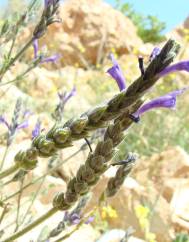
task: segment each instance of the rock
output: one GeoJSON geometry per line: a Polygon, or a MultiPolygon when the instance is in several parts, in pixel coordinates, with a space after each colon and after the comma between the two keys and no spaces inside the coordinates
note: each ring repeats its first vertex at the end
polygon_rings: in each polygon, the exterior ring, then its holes
{"type": "MultiPolygon", "coordinates": [[[[118,229],[114,229],[110,230],[104,233],[97,241],[98,242],[120,242],[125,236],[126,232],[124,230],[118,229]]],[[[127,240],[125,241],[130,242],[143,242],[145,241],[138,238],[132,236],[128,236],[127,240]]]]}
{"type": "Polygon", "coordinates": [[[121,13],[106,3],[100,0],[89,1],[87,0],[70,0],[63,3],[60,9],[60,16],[62,19],[62,24],[56,24],[50,27],[47,37],[45,38],[45,42],[54,49],[54,45],[51,40],[56,38],[56,43],[57,51],[63,54],[62,63],[65,65],[75,65],[76,63],[87,68],[91,64],[95,65],[97,63],[113,50],[120,55],[131,52],[134,47],[139,47],[142,43],[141,39],[137,36],[135,27],[131,21],[121,13]]]}
{"type": "Polygon", "coordinates": [[[161,152],[163,153],[153,155],[152,157],[147,159],[148,160],[139,161],[134,172],[134,176],[138,182],[140,180],[140,184],[144,185],[144,186],[148,184],[148,181],[153,181],[154,184],[156,188],[159,192],[160,192],[164,191],[162,195],[168,200],[166,201],[170,201],[173,194],[173,192],[174,188],[170,190],[170,186],[167,185],[167,181],[170,179],[177,178],[177,179],[189,177],[189,156],[182,148],[178,147],[173,147],[161,152]]]}
{"type": "MultiPolygon", "coordinates": [[[[140,185],[137,181],[133,179],[128,177],[125,181],[119,192],[112,198],[108,199],[108,203],[117,213],[117,218],[105,218],[110,228],[117,228],[126,230],[130,225],[135,231],[134,235],[140,238],[144,238],[144,234],[143,230],[142,230],[135,212],[135,208],[141,204],[140,201],[142,201],[150,207],[154,211],[150,220],[150,232],[155,233],[158,242],[170,241],[170,231],[167,229],[170,225],[170,210],[168,202],[156,191],[152,183],[145,187],[140,185]]],[[[88,206],[87,210],[92,208],[98,201],[100,195],[104,190],[110,175],[106,173],[99,183],[94,189],[94,194],[88,206]]]]}
{"type": "Polygon", "coordinates": [[[184,229],[188,229],[186,230],[189,231],[189,183],[188,179],[181,179],[175,184],[173,195],[170,204],[172,213],[172,222],[178,225],[184,229]]]}
{"type": "Polygon", "coordinates": [[[146,242],[144,240],[131,236],[128,241],[129,242],[146,242]]]}
{"type": "Polygon", "coordinates": [[[96,240],[99,236],[98,230],[97,232],[92,226],[88,225],[83,225],[81,228],[74,233],[68,238],[63,241],[68,242],[72,242],[74,241],[81,242],[85,241],[90,242],[95,242],[96,240]]]}
{"type": "Polygon", "coordinates": [[[14,108],[16,102],[18,98],[20,98],[24,101],[22,102],[28,102],[26,103],[31,104],[32,100],[32,98],[28,95],[22,91],[17,87],[14,85],[9,85],[11,86],[5,85],[7,86],[2,86],[0,90],[1,102],[1,110],[6,110],[6,106],[10,111],[10,107],[14,108]]]}

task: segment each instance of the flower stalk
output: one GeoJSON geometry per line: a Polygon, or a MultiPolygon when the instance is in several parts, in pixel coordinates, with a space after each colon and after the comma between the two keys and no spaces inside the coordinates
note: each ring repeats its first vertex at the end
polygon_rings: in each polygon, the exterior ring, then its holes
{"type": "Polygon", "coordinates": [[[67,147],[71,146],[73,141],[85,138],[89,135],[90,131],[93,131],[107,126],[110,121],[120,116],[120,114],[127,112],[146,92],[150,88],[157,82],[158,78],[158,74],[171,63],[181,47],[172,39],[165,44],[160,53],[156,56],[145,70],[144,76],[142,75],[128,87],[128,89],[124,90],[115,96],[105,104],[98,107],[87,112],[83,114],[78,118],[70,120],[64,124],[56,125],[45,135],[40,135],[34,139],[30,148],[25,151],[20,151],[15,157],[15,162],[20,164],[20,168],[28,170],[35,168],[37,164],[37,160],[38,156],[45,157],[49,157],[55,154],[59,149],[63,149],[67,147]]]}
{"type": "MultiPolygon", "coordinates": [[[[108,162],[112,157],[114,153],[114,148],[124,139],[123,131],[129,128],[133,122],[130,118],[128,113],[122,115],[117,119],[116,119],[113,125],[109,125],[105,133],[103,141],[98,142],[95,151],[92,153],[90,152],[85,164],[81,166],[76,175],[68,184],[65,194],[61,192],[56,195],[53,200],[53,207],[50,211],[43,215],[35,221],[24,228],[3,241],[6,242],[13,241],[28,232],[59,211],[63,211],[67,210],[73,206],[78,200],[82,196],[86,195],[90,191],[91,187],[98,183],[100,177],[108,168],[108,162]]],[[[137,109],[142,105],[143,101],[138,101],[131,111],[132,112],[137,109]]]]}
{"type": "Polygon", "coordinates": [[[8,238],[2,241],[3,242],[10,242],[14,241],[18,238],[25,234],[26,233],[30,231],[38,225],[40,224],[55,214],[58,210],[55,208],[51,208],[48,212],[36,220],[32,223],[27,226],[21,230],[17,232],[8,238]]]}

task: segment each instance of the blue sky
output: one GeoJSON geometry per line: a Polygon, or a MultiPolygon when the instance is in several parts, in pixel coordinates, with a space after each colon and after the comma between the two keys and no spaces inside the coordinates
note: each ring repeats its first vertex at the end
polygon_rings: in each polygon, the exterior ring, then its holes
{"type": "MultiPolygon", "coordinates": [[[[166,31],[169,31],[179,24],[183,22],[189,14],[189,0],[122,0],[123,3],[128,2],[132,4],[133,4],[134,8],[137,12],[142,13],[146,15],[149,14],[157,16],[162,21],[166,22],[167,27],[166,31]]],[[[115,0],[104,0],[107,2],[113,5],[114,7],[115,3],[115,0]]],[[[4,5],[7,1],[8,0],[0,0],[0,5],[4,5]]]]}
{"type": "MultiPolygon", "coordinates": [[[[157,16],[160,20],[166,22],[167,27],[166,31],[169,31],[179,24],[183,22],[189,14],[189,0],[122,0],[123,3],[129,2],[129,3],[133,4],[134,8],[137,12],[145,14],[145,15],[149,14],[157,16]]],[[[104,0],[107,2],[113,5],[115,5],[115,0],[104,0]]]]}

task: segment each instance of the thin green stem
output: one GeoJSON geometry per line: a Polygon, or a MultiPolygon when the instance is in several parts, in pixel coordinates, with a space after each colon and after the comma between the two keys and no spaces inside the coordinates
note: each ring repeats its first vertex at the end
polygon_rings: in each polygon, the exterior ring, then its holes
{"type": "Polygon", "coordinates": [[[19,220],[20,208],[21,200],[23,189],[24,176],[20,182],[20,192],[18,198],[17,212],[16,215],[16,226],[14,232],[16,232],[18,230],[19,226],[19,220]]]}
{"type": "MultiPolygon", "coordinates": [[[[8,228],[13,226],[14,224],[15,226],[16,220],[15,218],[13,221],[8,224],[4,227],[3,228],[1,227],[0,231],[6,230],[8,228]]],[[[31,202],[31,201],[30,197],[29,199],[21,203],[21,207],[24,211],[25,210],[25,206],[29,205],[27,204],[31,202]]],[[[14,209],[15,210],[11,211],[11,213],[7,214],[11,216],[11,219],[17,211],[14,209]]],[[[5,204],[5,206],[9,205],[10,204],[5,204]]]]}
{"type": "Polygon", "coordinates": [[[54,241],[55,242],[61,242],[66,239],[68,238],[75,232],[83,225],[83,221],[81,222],[71,231],[66,234],[60,238],[54,241]]]}
{"type": "Polygon", "coordinates": [[[25,45],[16,55],[15,57],[11,59],[7,65],[2,67],[2,69],[0,71],[0,78],[2,81],[2,79],[4,75],[13,64],[18,60],[31,45],[33,42],[34,38],[32,37],[25,45]]]}
{"type": "Polygon", "coordinates": [[[14,165],[4,171],[0,173],[0,179],[6,178],[5,177],[10,175],[15,172],[15,171],[19,169],[19,166],[16,164],[14,164],[14,165]]]}
{"type": "Polygon", "coordinates": [[[11,147],[7,145],[4,153],[2,161],[1,160],[0,170],[0,172],[3,168],[6,157],[8,153],[9,147],[11,147]]]}
{"type": "Polygon", "coordinates": [[[7,71],[8,69],[8,68],[16,62],[24,53],[31,45],[33,42],[34,38],[32,37],[25,45],[16,55],[9,63],[9,64],[6,68],[7,71]]]}
{"type": "Polygon", "coordinates": [[[25,71],[12,80],[2,83],[0,86],[3,86],[11,83],[16,82],[20,80],[30,71],[36,67],[37,66],[33,65],[29,67],[25,70],[25,71]]]}
{"type": "Polygon", "coordinates": [[[55,214],[58,210],[57,208],[51,208],[48,212],[43,215],[33,222],[21,230],[9,237],[2,241],[3,242],[10,242],[14,241],[22,236],[33,229],[37,226],[42,223],[49,218],[55,214]]]}
{"type": "Polygon", "coordinates": [[[3,220],[5,215],[7,212],[7,208],[9,205],[10,204],[6,204],[5,207],[4,207],[0,217],[0,224],[1,224],[3,220]]]}
{"type": "Polygon", "coordinates": [[[44,176],[43,179],[40,184],[35,194],[32,199],[31,203],[30,203],[28,208],[23,217],[21,222],[20,223],[21,226],[24,222],[26,218],[29,213],[30,210],[32,206],[40,191],[45,180],[46,176],[44,176]]]}
{"type": "Polygon", "coordinates": [[[28,12],[30,12],[35,5],[35,4],[37,1],[38,0],[33,0],[33,2],[31,2],[28,8],[28,12]]]}
{"type": "Polygon", "coordinates": [[[14,36],[12,40],[11,46],[8,54],[8,59],[10,59],[10,58],[12,54],[12,53],[15,43],[18,32],[18,26],[16,26],[16,28],[14,36]]]}

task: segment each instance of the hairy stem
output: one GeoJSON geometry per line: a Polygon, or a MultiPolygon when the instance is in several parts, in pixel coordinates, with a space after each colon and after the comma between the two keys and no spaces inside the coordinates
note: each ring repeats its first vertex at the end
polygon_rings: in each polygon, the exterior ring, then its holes
{"type": "Polygon", "coordinates": [[[5,178],[5,177],[10,175],[16,171],[16,170],[20,168],[17,166],[19,165],[15,164],[14,165],[4,171],[0,173],[0,179],[5,178]]]}

